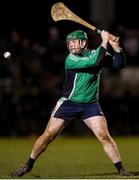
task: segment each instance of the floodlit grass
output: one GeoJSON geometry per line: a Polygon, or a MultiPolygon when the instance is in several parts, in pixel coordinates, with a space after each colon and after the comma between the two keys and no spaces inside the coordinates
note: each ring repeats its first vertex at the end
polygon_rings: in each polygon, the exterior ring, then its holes
{"type": "MultiPolygon", "coordinates": [[[[122,178],[117,175],[116,171],[112,163],[105,154],[101,145],[94,137],[86,137],[82,138],[74,137],[65,137],[59,136],[54,142],[50,144],[47,150],[40,157],[36,162],[34,167],[32,171],[21,178],[25,179],[43,179],[96,179],[116,179],[122,178]]],[[[37,137],[26,138],[0,138],[0,178],[11,178],[9,174],[18,167],[26,161],[31,151],[33,145],[37,137]]],[[[114,137],[115,141],[116,141],[120,151],[125,167],[135,174],[134,179],[139,177],[139,137],[114,137]]],[[[133,177],[130,178],[133,179],[133,177]]]]}

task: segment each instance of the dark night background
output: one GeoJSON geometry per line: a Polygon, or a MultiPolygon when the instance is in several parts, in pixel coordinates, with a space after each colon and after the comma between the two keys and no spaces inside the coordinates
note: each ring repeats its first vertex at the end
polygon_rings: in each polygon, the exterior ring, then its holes
{"type": "MultiPolygon", "coordinates": [[[[8,1],[4,0],[6,1],[1,1],[0,22],[1,20],[1,33],[7,33],[12,29],[16,28],[17,29],[26,35],[35,38],[42,38],[42,36],[46,36],[48,27],[55,24],[51,18],[50,13],[51,6],[56,2],[58,2],[57,0],[37,1],[8,1]]],[[[127,25],[129,27],[134,27],[138,28],[139,27],[139,23],[137,19],[138,15],[138,4],[137,6],[138,1],[136,0],[130,1],[122,0],[124,1],[116,0],[114,1],[115,5],[115,23],[121,24],[120,23],[127,25]]],[[[91,22],[91,18],[89,17],[90,13],[89,7],[90,5],[91,0],[82,1],[78,0],[65,0],[61,1],[63,2],[74,12],[78,15],[86,20],[91,22]]],[[[70,27],[71,23],[69,22],[65,24],[70,27]]],[[[64,25],[63,22],[62,25],[64,25]]],[[[57,23],[60,24],[62,23],[57,23]]]]}
{"type": "MultiPolygon", "coordinates": [[[[1,57],[0,66],[0,135],[23,135],[40,134],[44,128],[49,118],[50,113],[53,106],[61,94],[63,81],[64,81],[64,61],[67,51],[64,39],[68,33],[76,29],[82,29],[86,31],[90,39],[93,38],[90,44],[90,48],[96,48],[100,43],[100,37],[90,30],[76,23],[69,21],[54,22],[51,17],[50,12],[51,7],[57,0],[48,0],[44,1],[0,1],[0,46],[1,50],[0,59],[1,57]],[[12,55],[10,59],[5,60],[2,55],[7,50],[11,51],[12,55]]],[[[101,28],[105,25],[110,32],[120,35],[121,39],[121,45],[125,50],[127,58],[127,66],[125,70],[119,71],[105,70],[102,79],[102,84],[101,97],[100,101],[105,114],[108,120],[110,131],[114,134],[120,134],[139,135],[139,117],[138,113],[139,95],[139,32],[138,9],[137,0],[128,1],[124,0],[113,0],[114,6],[113,16],[114,20],[108,24],[105,22],[97,22],[91,15],[92,8],[91,7],[93,0],[62,0],[72,11],[85,20],[101,28]]],[[[83,132],[88,133],[84,127],[75,121],[64,132],[68,134],[84,134],[83,132]],[[78,127],[78,132],[75,131],[78,127]]],[[[105,12],[99,12],[103,18],[105,12]]]]}

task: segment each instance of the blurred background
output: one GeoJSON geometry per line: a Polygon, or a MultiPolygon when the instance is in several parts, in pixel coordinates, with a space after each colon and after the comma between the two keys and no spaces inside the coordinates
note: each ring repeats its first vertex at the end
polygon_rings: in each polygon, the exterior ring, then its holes
{"type": "MultiPolygon", "coordinates": [[[[17,2],[5,0],[3,3],[1,0],[0,23],[1,25],[0,30],[0,136],[26,136],[37,135],[42,133],[49,119],[50,113],[56,102],[61,95],[65,76],[64,71],[64,63],[67,52],[65,41],[66,35],[73,30],[82,29],[88,33],[89,41],[89,49],[96,48],[101,44],[100,36],[94,32],[76,23],[69,21],[54,22],[50,14],[51,6],[58,1],[54,0],[41,1],[19,1],[17,2]],[[4,51],[10,51],[12,55],[7,60],[3,56],[4,51]]],[[[107,119],[111,134],[118,135],[139,135],[139,115],[138,111],[139,103],[139,22],[137,19],[138,6],[136,0],[129,1],[123,0],[88,0],[84,1],[78,0],[62,0],[71,10],[86,21],[95,25],[99,28],[107,30],[116,35],[120,36],[121,40],[121,45],[126,52],[127,62],[126,68],[118,71],[107,69],[103,70],[101,81],[100,95],[100,103],[107,119]]],[[[87,128],[75,119],[62,133],[66,135],[87,135],[90,133],[87,128]]]]}

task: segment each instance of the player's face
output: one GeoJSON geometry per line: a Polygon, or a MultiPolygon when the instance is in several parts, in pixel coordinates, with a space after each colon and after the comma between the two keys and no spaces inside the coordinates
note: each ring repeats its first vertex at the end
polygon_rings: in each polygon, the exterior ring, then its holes
{"type": "Polygon", "coordinates": [[[75,54],[81,54],[82,50],[85,46],[86,45],[86,41],[82,41],[77,39],[73,40],[68,41],[67,45],[70,52],[70,53],[75,54]]]}

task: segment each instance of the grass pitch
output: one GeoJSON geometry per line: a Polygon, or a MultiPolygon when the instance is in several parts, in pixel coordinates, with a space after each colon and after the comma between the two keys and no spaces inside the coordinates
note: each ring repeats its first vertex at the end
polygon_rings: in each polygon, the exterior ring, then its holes
{"type": "MultiPolygon", "coordinates": [[[[21,178],[26,179],[117,179],[121,178],[117,173],[112,163],[105,154],[101,145],[94,137],[85,137],[81,138],[75,137],[65,137],[59,136],[56,140],[51,143],[48,148],[40,157],[36,162],[32,171],[21,178]]],[[[37,137],[29,137],[31,138],[25,137],[27,138],[0,138],[0,178],[4,179],[11,178],[9,174],[18,167],[26,161],[31,151],[33,145],[37,137]]],[[[135,174],[134,179],[139,179],[139,137],[114,137],[115,141],[116,141],[120,151],[122,157],[123,163],[127,169],[131,172],[135,174]]],[[[130,178],[133,179],[133,177],[130,178]]]]}

